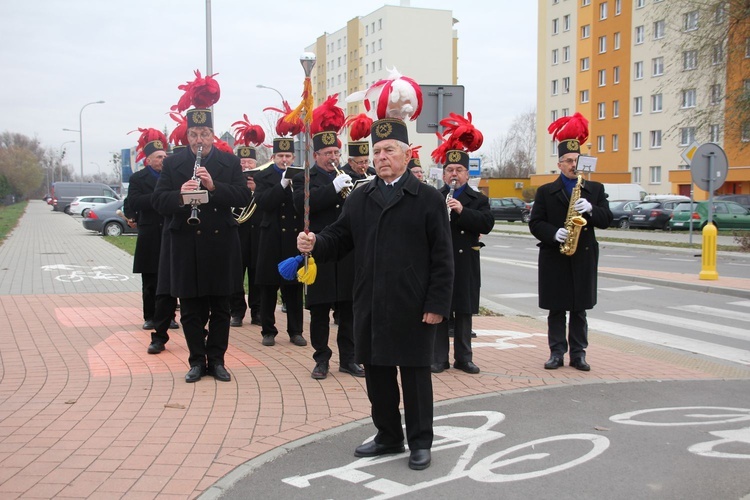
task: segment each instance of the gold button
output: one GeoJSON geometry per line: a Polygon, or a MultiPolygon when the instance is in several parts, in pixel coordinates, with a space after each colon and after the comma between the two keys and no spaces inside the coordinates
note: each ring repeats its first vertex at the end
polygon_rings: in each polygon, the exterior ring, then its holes
{"type": "Polygon", "coordinates": [[[197,235],[200,235],[201,233],[200,229],[199,231],[198,229],[196,232],[197,235]]]}
{"type": "Polygon", "coordinates": [[[460,234],[465,234],[465,232],[466,231],[462,230],[461,229],[460,234]]]}
{"type": "Polygon", "coordinates": [[[219,233],[219,230],[215,230],[214,233],[217,234],[219,233]]]}
{"type": "Polygon", "coordinates": [[[463,253],[463,249],[459,249],[459,253],[463,253]]]}
{"type": "Polygon", "coordinates": [[[285,232],[287,230],[284,228],[282,228],[282,232],[285,232]]]}
{"type": "Polygon", "coordinates": [[[217,212],[217,208],[212,209],[215,211],[213,212],[217,212]]]}
{"type": "Polygon", "coordinates": [[[281,218],[282,220],[285,219],[285,215],[282,215],[281,218]]]}

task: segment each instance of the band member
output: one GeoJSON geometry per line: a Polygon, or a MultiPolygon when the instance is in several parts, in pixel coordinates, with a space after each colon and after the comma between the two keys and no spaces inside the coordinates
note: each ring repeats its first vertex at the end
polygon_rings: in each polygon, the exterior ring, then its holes
{"type": "Polygon", "coordinates": [[[351,177],[353,181],[360,180],[375,175],[375,169],[370,165],[369,150],[369,142],[365,141],[350,141],[347,146],[348,156],[347,164],[343,166],[342,171],[351,177]]]}
{"type": "MultiPolygon", "coordinates": [[[[471,344],[472,315],[479,313],[479,294],[481,283],[481,275],[479,251],[483,244],[479,240],[481,234],[488,234],[494,226],[494,219],[489,206],[489,198],[469,187],[469,152],[481,147],[481,141],[473,141],[469,144],[464,144],[458,137],[453,141],[452,132],[456,129],[452,127],[453,122],[440,122],[446,129],[445,137],[450,137],[432,155],[437,163],[443,164],[443,179],[445,183],[440,193],[445,197],[450,220],[455,276],[453,281],[451,310],[454,315],[454,367],[470,374],[480,373],[479,367],[474,363],[471,344]]],[[[448,322],[443,322],[438,327],[432,373],[439,373],[450,367],[449,358],[449,341],[448,322]]],[[[471,122],[465,121],[463,129],[465,134],[471,122]]],[[[478,130],[473,129],[471,136],[481,135],[478,130]]],[[[416,164],[411,170],[419,168],[416,164]]]]}
{"type": "Polygon", "coordinates": [[[412,146],[412,157],[409,162],[408,168],[411,172],[420,182],[424,182],[424,175],[423,168],[419,156],[418,151],[422,146],[412,146]]]}
{"type": "MultiPolygon", "coordinates": [[[[315,351],[313,355],[315,366],[310,375],[315,379],[325,379],[329,371],[329,361],[333,353],[328,345],[330,329],[330,314],[334,307],[338,314],[337,344],[339,355],[339,371],[360,377],[364,377],[364,371],[354,360],[352,297],[354,266],[353,256],[349,254],[338,262],[329,262],[317,264],[317,275],[314,283],[307,286],[305,304],[310,313],[310,340],[315,351]]],[[[337,132],[344,123],[344,112],[336,106],[338,93],[314,110],[311,128],[315,164],[310,168],[309,201],[310,231],[318,232],[336,220],[341,213],[347,194],[352,187],[352,177],[338,169],[341,152],[337,132]],[[321,130],[323,122],[329,130],[321,130]]],[[[293,191],[295,206],[299,214],[304,214],[304,173],[299,173],[293,179],[293,191]]]]}
{"type": "Polygon", "coordinates": [[[590,367],[585,358],[585,350],[588,346],[586,310],[594,307],[597,301],[597,279],[599,250],[594,228],[607,229],[613,219],[602,184],[585,179],[576,172],[577,161],[580,154],[580,144],[585,142],[588,136],[588,122],[580,113],[564,117],[551,124],[548,130],[559,143],[558,147],[560,176],[554,181],[538,188],[529,223],[530,232],[540,241],[538,263],[539,307],[548,310],[548,339],[551,356],[543,368],[556,369],[564,365],[563,355],[570,349],[570,366],[589,372],[590,367]],[[568,339],[566,342],[566,312],[569,312],[568,339]],[[575,217],[583,217],[576,220],[586,225],[573,224],[575,217]]]}
{"type": "MultiPolygon", "coordinates": [[[[433,408],[430,366],[432,362],[436,325],[449,315],[453,269],[450,234],[445,201],[437,190],[420,182],[406,169],[411,153],[404,119],[419,114],[419,87],[413,80],[401,77],[395,70],[388,77],[411,88],[397,99],[388,99],[381,115],[398,117],[380,119],[372,124],[372,148],[377,177],[350,194],[339,219],[319,233],[298,234],[298,247],[301,252],[310,252],[318,262],[334,260],[353,250],[356,266],[353,301],[356,362],[364,363],[367,391],[372,407],[372,419],[377,431],[374,440],[356,448],[354,456],[369,457],[402,452],[404,436],[399,408],[400,399],[398,376],[400,371],[406,426],[406,437],[410,448],[409,467],[416,470],[427,469],[431,461],[433,408]]],[[[349,99],[362,96],[355,92],[349,99]]]]}
{"type": "MultiPolygon", "coordinates": [[[[282,136],[273,139],[273,164],[254,176],[256,187],[254,195],[261,222],[255,281],[261,288],[260,311],[262,342],[263,346],[273,346],[278,330],[275,324],[275,312],[280,288],[287,308],[287,332],[292,343],[298,346],[306,346],[307,342],[302,335],[303,319],[302,284],[295,280],[291,281],[284,280],[278,271],[278,264],[285,259],[297,255],[295,235],[303,227],[294,207],[291,183],[293,174],[287,170],[294,162],[294,142],[293,137],[282,136]]],[[[291,133],[281,127],[285,125],[281,117],[277,123],[276,129],[278,134],[291,133]]],[[[298,134],[301,129],[293,131],[298,134]]]]}
{"type": "Polygon", "coordinates": [[[168,328],[180,328],[174,320],[176,299],[167,294],[157,295],[158,269],[164,219],[155,209],[152,202],[152,196],[161,173],[163,161],[166,157],[167,140],[163,133],[156,129],[140,129],[142,133],[139,144],[136,160],[144,159],[144,168],[132,174],[129,180],[128,194],[123,204],[123,212],[129,222],[137,227],[138,234],[134,256],[133,272],[141,274],[144,323],[143,328],[147,330],[154,330],[151,334],[151,342],[147,349],[148,354],[157,354],[165,350],[165,344],[169,341],[168,328]]]}
{"type": "MultiPolygon", "coordinates": [[[[168,260],[159,264],[168,268],[167,279],[159,279],[159,289],[180,299],[182,324],[189,352],[190,369],[186,375],[186,382],[197,382],[206,372],[220,381],[230,381],[231,377],[225,366],[224,358],[228,345],[230,313],[229,298],[232,292],[243,290],[240,277],[241,253],[237,222],[231,211],[231,207],[246,206],[250,201],[251,194],[242,176],[239,158],[213,147],[214,135],[210,109],[192,108],[187,111],[188,139],[190,146],[183,151],[167,158],[154,194],[154,205],[160,213],[169,216],[168,260]],[[201,189],[207,191],[207,202],[195,207],[185,204],[185,193],[193,193],[201,189]]],[[[218,83],[210,76],[203,77],[196,71],[197,80],[183,87],[190,98],[187,103],[181,98],[177,111],[183,111],[185,106],[198,102],[208,108],[218,100],[219,90],[218,83]]]]}

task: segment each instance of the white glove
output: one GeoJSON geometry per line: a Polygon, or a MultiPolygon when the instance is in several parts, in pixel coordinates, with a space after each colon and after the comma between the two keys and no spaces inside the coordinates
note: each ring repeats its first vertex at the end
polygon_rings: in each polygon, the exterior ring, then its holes
{"type": "Polygon", "coordinates": [[[574,208],[577,212],[582,213],[591,213],[593,207],[591,203],[587,199],[583,198],[579,198],[574,204],[574,208]]]}
{"type": "Polygon", "coordinates": [[[569,232],[568,230],[564,228],[559,228],[561,229],[558,229],[555,235],[555,240],[559,243],[561,243],[566,242],[565,241],[568,236],[569,232]]]}
{"type": "Polygon", "coordinates": [[[292,180],[287,178],[286,177],[286,173],[289,171],[285,169],[285,170],[280,181],[280,183],[283,189],[285,189],[291,184],[292,180]]]}
{"type": "Polygon", "coordinates": [[[351,178],[348,174],[342,174],[333,179],[333,183],[336,193],[340,193],[343,188],[346,187],[351,188],[353,185],[351,178]]]}

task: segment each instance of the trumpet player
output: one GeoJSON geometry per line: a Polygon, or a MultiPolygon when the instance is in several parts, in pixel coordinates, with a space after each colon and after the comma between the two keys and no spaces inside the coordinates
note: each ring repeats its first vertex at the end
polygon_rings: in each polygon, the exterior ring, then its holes
{"type": "Polygon", "coordinates": [[[541,186],[537,190],[529,224],[530,231],[539,241],[538,273],[539,307],[548,310],[548,342],[551,356],[544,365],[544,369],[556,369],[564,365],[564,354],[569,351],[570,366],[586,372],[591,369],[585,358],[588,343],[586,310],[593,308],[597,301],[597,279],[599,251],[594,228],[607,229],[613,218],[607,200],[607,196],[601,183],[583,179],[576,170],[581,144],[588,138],[588,120],[578,113],[571,116],[561,118],[548,127],[554,139],[559,141],[557,170],[561,173],[555,181],[541,186]],[[571,237],[568,220],[580,216],[587,222],[576,231],[574,246],[575,250],[571,255],[561,253],[561,245],[569,246],[571,237]],[[566,341],[566,312],[569,316],[566,341]]]}
{"type": "MultiPolygon", "coordinates": [[[[352,294],[354,267],[353,255],[350,253],[338,261],[317,263],[317,276],[315,282],[307,287],[305,304],[310,313],[310,340],[314,349],[313,358],[315,365],[311,373],[313,379],[326,379],[330,368],[329,362],[333,352],[328,345],[330,330],[330,313],[335,309],[338,315],[337,343],[339,358],[339,371],[358,377],[364,377],[364,369],[354,361],[352,294]]],[[[310,170],[309,185],[310,230],[317,232],[336,221],[341,213],[346,199],[341,194],[352,188],[352,177],[337,168],[341,154],[338,138],[335,131],[322,131],[313,136],[313,153],[315,164],[310,170]]],[[[299,214],[304,211],[304,174],[297,174],[294,179],[294,203],[299,214]]]]}
{"type": "MultiPolygon", "coordinates": [[[[231,377],[224,364],[224,357],[228,346],[230,315],[230,294],[242,290],[241,273],[241,251],[237,222],[232,213],[232,207],[245,206],[250,202],[251,195],[242,176],[240,161],[236,156],[213,147],[214,136],[210,109],[192,108],[186,111],[188,149],[165,159],[163,169],[154,194],[155,208],[164,215],[170,217],[167,233],[170,237],[163,244],[168,245],[168,252],[163,252],[159,270],[166,268],[167,277],[160,273],[158,288],[180,299],[182,325],[189,351],[190,369],[185,377],[187,383],[197,382],[206,373],[221,381],[230,381],[231,377]],[[184,205],[182,193],[202,188],[208,192],[208,202],[198,206],[198,223],[188,223],[192,211],[190,205],[184,205]]],[[[205,76],[205,82],[216,82],[209,76],[205,76]]],[[[215,96],[218,101],[218,83],[215,96]]]]}
{"type": "Polygon", "coordinates": [[[369,148],[369,141],[350,141],[347,147],[348,157],[347,164],[341,170],[350,176],[353,181],[364,179],[375,175],[375,169],[370,165],[369,148]]]}

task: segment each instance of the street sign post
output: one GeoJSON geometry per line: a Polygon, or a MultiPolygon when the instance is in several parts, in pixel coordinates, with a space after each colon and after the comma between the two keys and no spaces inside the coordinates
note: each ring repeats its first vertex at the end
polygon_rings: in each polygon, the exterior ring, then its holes
{"type": "Polygon", "coordinates": [[[439,126],[439,121],[449,116],[451,112],[461,115],[464,115],[464,87],[460,85],[419,85],[422,91],[423,101],[421,113],[417,119],[417,133],[429,133],[442,132],[442,127],[439,126]]]}

